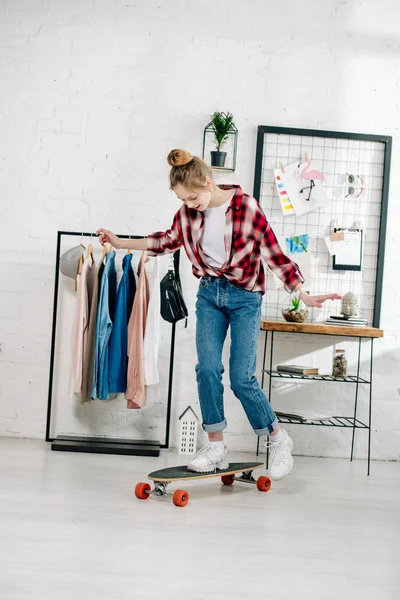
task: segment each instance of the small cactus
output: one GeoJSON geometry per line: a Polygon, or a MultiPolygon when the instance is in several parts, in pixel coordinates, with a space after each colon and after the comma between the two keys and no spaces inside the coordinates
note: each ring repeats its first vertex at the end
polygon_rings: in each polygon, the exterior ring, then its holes
{"type": "Polygon", "coordinates": [[[300,306],[301,301],[300,297],[295,297],[291,300],[293,308],[290,310],[298,311],[300,306]]]}

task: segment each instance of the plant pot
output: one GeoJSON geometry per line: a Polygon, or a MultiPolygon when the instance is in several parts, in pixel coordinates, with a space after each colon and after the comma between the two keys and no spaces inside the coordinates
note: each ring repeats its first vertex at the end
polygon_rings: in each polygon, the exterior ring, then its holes
{"type": "Polygon", "coordinates": [[[212,151],[210,152],[211,156],[211,166],[214,167],[224,167],[227,154],[227,152],[216,151],[212,151]]]}
{"type": "Polygon", "coordinates": [[[308,311],[304,309],[297,310],[287,309],[282,309],[282,314],[285,320],[289,322],[299,323],[303,323],[307,317],[308,315],[308,311]]]}

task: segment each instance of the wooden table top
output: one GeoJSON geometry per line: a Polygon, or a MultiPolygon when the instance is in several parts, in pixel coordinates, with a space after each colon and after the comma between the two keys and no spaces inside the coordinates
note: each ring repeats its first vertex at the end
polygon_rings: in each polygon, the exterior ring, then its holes
{"type": "Polygon", "coordinates": [[[276,321],[261,319],[261,329],[268,331],[295,332],[300,333],[318,334],[355,337],[378,338],[384,337],[384,330],[372,327],[355,327],[343,325],[330,325],[322,323],[292,323],[284,321],[276,321]]]}

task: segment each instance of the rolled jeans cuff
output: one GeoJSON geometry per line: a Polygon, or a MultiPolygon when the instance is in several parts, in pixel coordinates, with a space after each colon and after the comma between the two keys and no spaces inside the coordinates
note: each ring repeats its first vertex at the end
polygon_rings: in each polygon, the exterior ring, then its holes
{"type": "Polygon", "coordinates": [[[203,430],[208,433],[213,433],[225,430],[227,426],[227,422],[225,418],[224,420],[218,423],[214,424],[204,424],[203,422],[202,426],[203,430]]]}
{"type": "Polygon", "coordinates": [[[273,431],[279,427],[279,423],[276,417],[273,423],[262,429],[254,430],[255,432],[258,436],[269,435],[273,431]]]}

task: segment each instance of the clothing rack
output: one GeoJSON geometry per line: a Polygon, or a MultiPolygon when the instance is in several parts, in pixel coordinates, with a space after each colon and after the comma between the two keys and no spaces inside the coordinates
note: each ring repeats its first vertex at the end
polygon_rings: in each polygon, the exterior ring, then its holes
{"type": "MultiPolygon", "coordinates": [[[[169,448],[170,428],[175,343],[176,323],[172,324],[167,402],[167,409],[164,444],[158,441],[100,437],[85,437],[60,435],[55,438],[51,436],[51,419],[53,395],[53,386],[57,320],[59,281],[59,267],[61,243],[62,236],[97,237],[94,233],[67,231],[57,231],[57,237],[53,310],[50,360],[46,428],[46,441],[51,443],[51,449],[57,451],[82,452],[110,454],[117,454],[151,456],[159,456],[161,448],[169,448]]],[[[126,235],[117,235],[122,239],[142,239],[146,236],[126,235]]],[[[179,267],[180,250],[174,252],[175,265],[179,267]]]]}

